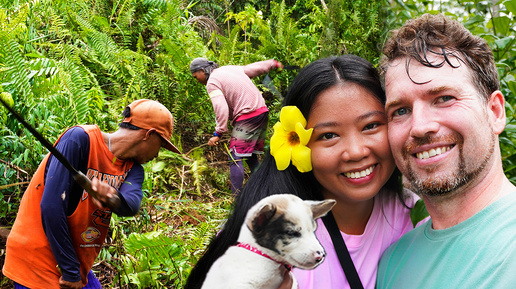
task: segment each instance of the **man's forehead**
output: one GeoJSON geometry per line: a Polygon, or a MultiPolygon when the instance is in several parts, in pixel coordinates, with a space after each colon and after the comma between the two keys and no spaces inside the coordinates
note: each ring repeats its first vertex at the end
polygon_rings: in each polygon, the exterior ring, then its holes
{"type": "Polygon", "coordinates": [[[406,68],[405,61],[403,58],[394,59],[388,63],[388,67],[385,72],[384,79],[384,83],[386,95],[386,108],[392,100],[393,96],[394,96],[392,92],[394,90],[400,85],[399,79],[403,77],[407,77],[406,74],[406,68]]]}
{"type": "Polygon", "coordinates": [[[465,88],[473,85],[471,74],[471,70],[463,63],[455,57],[448,62],[441,56],[432,56],[429,60],[433,61],[432,63],[436,67],[430,67],[413,59],[408,60],[404,58],[399,58],[395,59],[390,62],[385,74],[384,82],[386,94],[386,108],[390,107],[399,103],[401,99],[408,97],[411,99],[414,94],[435,95],[447,90],[453,90],[460,87],[465,88]]]}
{"type": "MultiPolygon", "coordinates": [[[[465,74],[469,79],[471,75],[469,67],[463,63],[460,59],[454,56],[445,57],[432,54],[427,57],[428,63],[422,63],[413,58],[397,58],[389,62],[387,69],[386,69],[384,82],[386,91],[400,80],[407,79],[416,84],[422,85],[431,82],[433,78],[439,78],[444,75],[458,77],[463,77],[465,74]]],[[[452,82],[456,80],[455,78],[453,79],[446,79],[452,82]]]]}

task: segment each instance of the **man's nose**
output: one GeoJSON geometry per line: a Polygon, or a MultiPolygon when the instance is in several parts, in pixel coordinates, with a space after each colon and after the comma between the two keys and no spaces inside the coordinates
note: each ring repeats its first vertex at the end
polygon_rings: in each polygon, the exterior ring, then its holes
{"type": "Polygon", "coordinates": [[[436,133],[439,129],[439,124],[437,121],[436,116],[432,109],[422,105],[417,105],[412,108],[412,115],[411,128],[410,135],[415,138],[420,138],[424,137],[429,134],[436,133]]]}

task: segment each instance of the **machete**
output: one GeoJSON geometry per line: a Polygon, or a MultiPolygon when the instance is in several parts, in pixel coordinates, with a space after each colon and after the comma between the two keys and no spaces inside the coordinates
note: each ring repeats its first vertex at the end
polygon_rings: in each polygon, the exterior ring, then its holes
{"type": "MultiPolygon", "coordinates": [[[[73,167],[66,157],[59,152],[47,139],[28,123],[12,108],[0,97],[0,102],[8,109],[10,113],[14,115],[17,120],[32,133],[41,144],[46,147],[55,158],[58,159],[73,176],[74,180],[91,196],[97,199],[97,192],[93,191],[90,180],[80,171],[73,167]]],[[[107,202],[102,204],[112,210],[116,209],[120,204],[120,199],[118,195],[113,195],[113,197],[109,198],[107,202]]]]}
{"type": "MultiPolygon", "coordinates": [[[[270,76],[269,77],[269,73],[268,72],[262,81],[262,83],[272,94],[276,96],[281,100],[283,100],[283,96],[282,96],[281,92],[279,92],[273,83],[273,82],[270,76]]],[[[290,70],[299,69],[302,67],[295,65],[287,65],[283,67],[283,70],[290,70]]]]}

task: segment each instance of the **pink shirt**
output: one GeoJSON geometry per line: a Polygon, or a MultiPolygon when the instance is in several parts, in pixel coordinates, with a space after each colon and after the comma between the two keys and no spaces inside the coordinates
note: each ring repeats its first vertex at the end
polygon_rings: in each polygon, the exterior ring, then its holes
{"type": "MultiPolygon", "coordinates": [[[[413,228],[410,216],[410,210],[403,206],[397,198],[383,198],[377,195],[374,200],[374,206],[373,211],[362,235],[348,235],[341,232],[350,253],[352,259],[365,289],[369,288],[371,289],[375,288],[378,263],[382,254],[389,245],[396,241],[404,234],[413,228]]],[[[313,270],[305,270],[294,268],[293,273],[299,284],[299,289],[343,289],[350,288],[337,256],[330,236],[321,219],[317,219],[318,226],[316,234],[320,242],[326,251],[326,258],[323,263],[313,270]]],[[[410,196],[405,202],[409,207],[413,207],[415,203],[419,198],[414,194],[410,192],[410,196]]]]}
{"type": "Polygon", "coordinates": [[[267,108],[261,93],[251,80],[250,78],[266,73],[272,69],[276,68],[274,59],[257,62],[244,66],[223,66],[213,70],[209,77],[206,87],[211,99],[216,117],[216,126],[215,130],[219,133],[223,133],[228,131],[228,120],[234,121],[243,114],[247,114],[261,108],[267,108]]]}

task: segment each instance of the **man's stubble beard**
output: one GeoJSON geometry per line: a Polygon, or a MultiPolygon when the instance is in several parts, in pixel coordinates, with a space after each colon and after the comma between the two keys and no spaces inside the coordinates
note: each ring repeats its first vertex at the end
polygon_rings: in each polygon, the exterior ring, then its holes
{"type": "Polygon", "coordinates": [[[405,186],[420,196],[425,195],[431,197],[453,195],[451,194],[476,179],[483,172],[493,155],[495,148],[496,136],[492,130],[490,136],[489,150],[479,165],[468,170],[463,150],[464,142],[464,138],[460,135],[453,137],[454,142],[459,150],[459,161],[456,172],[448,176],[440,177],[436,178],[428,177],[424,179],[417,176],[408,160],[411,157],[408,153],[411,146],[432,143],[433,141],[428,137],[417,141],[413,144],[405,146],[403,153],[404,160],[407,165],[407,172],[404,179],[405,186]]]}

